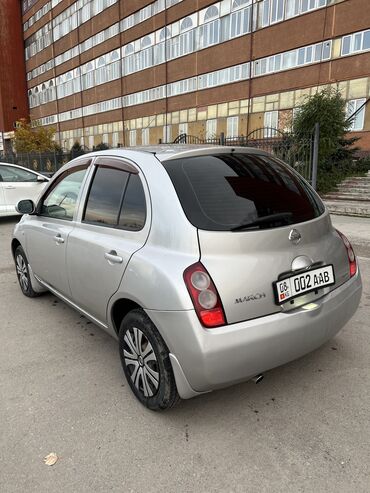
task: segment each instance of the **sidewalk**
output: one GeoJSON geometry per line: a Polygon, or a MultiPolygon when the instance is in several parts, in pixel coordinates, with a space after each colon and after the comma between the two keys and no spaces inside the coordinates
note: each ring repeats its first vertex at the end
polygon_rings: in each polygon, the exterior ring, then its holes
{"type": "Polygon", "coordinates": [[[346,235],[351,242],[355,250],[356,255],[364,257],[370,258],[370,218],[365,218],[345,216],[335,215],[331,215],[331,219],[334,227],[336,228],[346,235]]]}

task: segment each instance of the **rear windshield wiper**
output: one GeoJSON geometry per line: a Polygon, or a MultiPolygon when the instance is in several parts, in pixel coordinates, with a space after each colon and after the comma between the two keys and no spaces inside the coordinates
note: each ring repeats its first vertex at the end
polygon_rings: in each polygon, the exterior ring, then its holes
{"type": "Polygon", "coordinates": [[[293,215],[293,213],[289,212],[280,212],[282,213],[277,213],[269,215],[263,216],[254,221],[240,225],[230,229],[230,231],[239,231],[256,227],[263,224],[268,223],[274,223],[280,220],[290,219],[293,215]]]}

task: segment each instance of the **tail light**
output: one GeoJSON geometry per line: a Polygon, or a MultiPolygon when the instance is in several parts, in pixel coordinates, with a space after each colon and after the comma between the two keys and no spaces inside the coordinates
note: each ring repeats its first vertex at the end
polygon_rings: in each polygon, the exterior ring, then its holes
{"type": "Polygon", "coordinates": [[[213,282],[207,271],[201,263],[197,262],[187,268],[184,272],[184,280],[192,300],[196,312],[199,319],[203,326],[210,328],[221,326],[226,324],[224,312],[220,298],[213,282]]]}
{"type": "Polygon", "coordinates": [[[357,262],[355,254],[351,244],[345,235],[340,232],[340,231],[336,230],[339,235],[341,238],[345,246],[347,253],[349,264],[350,277],[352,277],[356,274],[357,270],[357,262]]]}

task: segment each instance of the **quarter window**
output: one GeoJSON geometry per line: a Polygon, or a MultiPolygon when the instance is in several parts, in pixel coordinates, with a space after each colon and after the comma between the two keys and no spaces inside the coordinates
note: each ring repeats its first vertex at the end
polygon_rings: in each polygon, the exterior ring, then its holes
{"type": "Polygon", "coordinates": [[[71,221],[73,218],[81,185],[85,175],[87,167],[81,168],[79,168],[67,171],[56,183],[44,199],[41,208],[40,215],[54,218],[67,220],[71,221]]]}
{"type": "Polygon", "coordinates": [[[146,207],[145,196],[141,181],[138,175],[131,174],[123,202],[122,209],[120,216],[119,223],[120,228],[132,231],[138,231],[142,229],[145,223],[146,215],[146,207]]]}

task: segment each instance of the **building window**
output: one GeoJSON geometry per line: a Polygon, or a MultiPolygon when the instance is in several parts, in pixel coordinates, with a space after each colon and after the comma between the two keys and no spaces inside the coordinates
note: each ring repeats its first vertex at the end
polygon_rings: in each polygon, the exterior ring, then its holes
{"type": "Polygon", "coordinates": [[[271,0],[271,21],[270,19],[271,24],[274,23],[282,21],[284,16],[284,0],[271,0]]]}
{"type": "Polygon", "coordinates": [[[164,126],[163,127],[163,143],[171,143],[172,135],[172,130],[171,125],[166,125],[164,126]]]}
{"type": "Polygon", "coordinates": [[[278,119],[278,111],[268,111],[270,112],[265,112],[264,119],[264,137],[274,137],[277,135],[278,119]]]}
{"type": "Polygon", "coordinates": [[[152,45],[152,41],[150,37],[151,36],[145,36],[141,41],[141,48],[144,49],[152,45]]]}
{"type": "Polygon", "coordinates": [[[112,146],[113,148],[117,148],[118,147],[119,139],[119,133],[117,132],[113,132],[112,137],[112,146]]]}
{"type": "Polygon", "coordinates": [[[178,131],[179,135],[188,134],[188,123],[180,123],[179,126],[178,131]]]}
{"type": "Polygon", "coordinates": [[[234,0],[232,3],[232,10],[236,10],[243,7],[251,4],[251,0],[234,0]]]}
{"type": "Polygon", "coordinates": [[[163,41],[170,38],[171,36],[171,32],[169,28],[167,27],[165,28],[163,28],[160,33],[160,41],[163,41]]]}
{"type": "Polygon", "coordinates": [[[191,18],[190,17],[186,17],[181,23],[180,30],[182,32],[186,31],[192,28],[193,26],[193,22],[191,18]]]}
{"type": "Polygon", "coordinates": [[[200,26],[199,31],[199,49],[202,49],[212,45],[220,43],[220,36],[221,32],[220,25],[221,22],[220,19],[217,19],[213,21],[200,26]]]}
{"type": "Polygon", "coordinates": [[[129,135],[129,145],[132,146],[136,146],[136,130],[130,130],[129,135]]]}
{"type": "Polygon", "coordinates": [[[239,118],[238,116],[227,117],[227,137],[236,137],[238,136],[238,132],[239,118]]]}
{"type": "Polygon", "coordinates": [[[217,134],[217,119],[211,119],[206,121],[206,139],[212,139],[216,138],[217,134]]]}
{"type": "Polygon", "coordinates": [[[332,40],[295,49],[288,52],[281,53],[264,58],[256,60],[253,65],[254,73],[255,77],[263,75],[291,69],[310,64],[317,63],[331,59],[332,40]]]}
{"type": "Polygon", "coordinates": [[[350,131],[359,131],[363,130],[364,126],[365,110],[365,106],[366,98],[362,98],[360,99],[356,99],[348,101],[346,107],[347,118],[352,117],[350,131]]]}
{"type": "Polygon", "coordinates": [[[285,10],[286,8],[286,15],[285,13],[286,18],[290,18],[300,14],[299,13],[300,1],[301,0],[286,0],[286,5],[285,10]]]}
{"type": "Polygon", "coordinates": [[[359,32],[349,35],[342,37],[342,45],[341,52],[342,56],[348,55],[369,50],[370,50],[370,29],[365,31],[359,32]]]}
{"type": "Polygon", "coordinates": [[[219,15],[219,11],[217,6],[213,5],[207,9],[205,13],[204,20],[206,22],[213,19],[217,18],[219,15]]]}
{"type": "Polygon", "coordinates": [[[149,135],[150,129],[148,128],[143,128],[141,132],[141,135],[142,145],[149,145],[150,141],[150,133],[149,135]]]}

